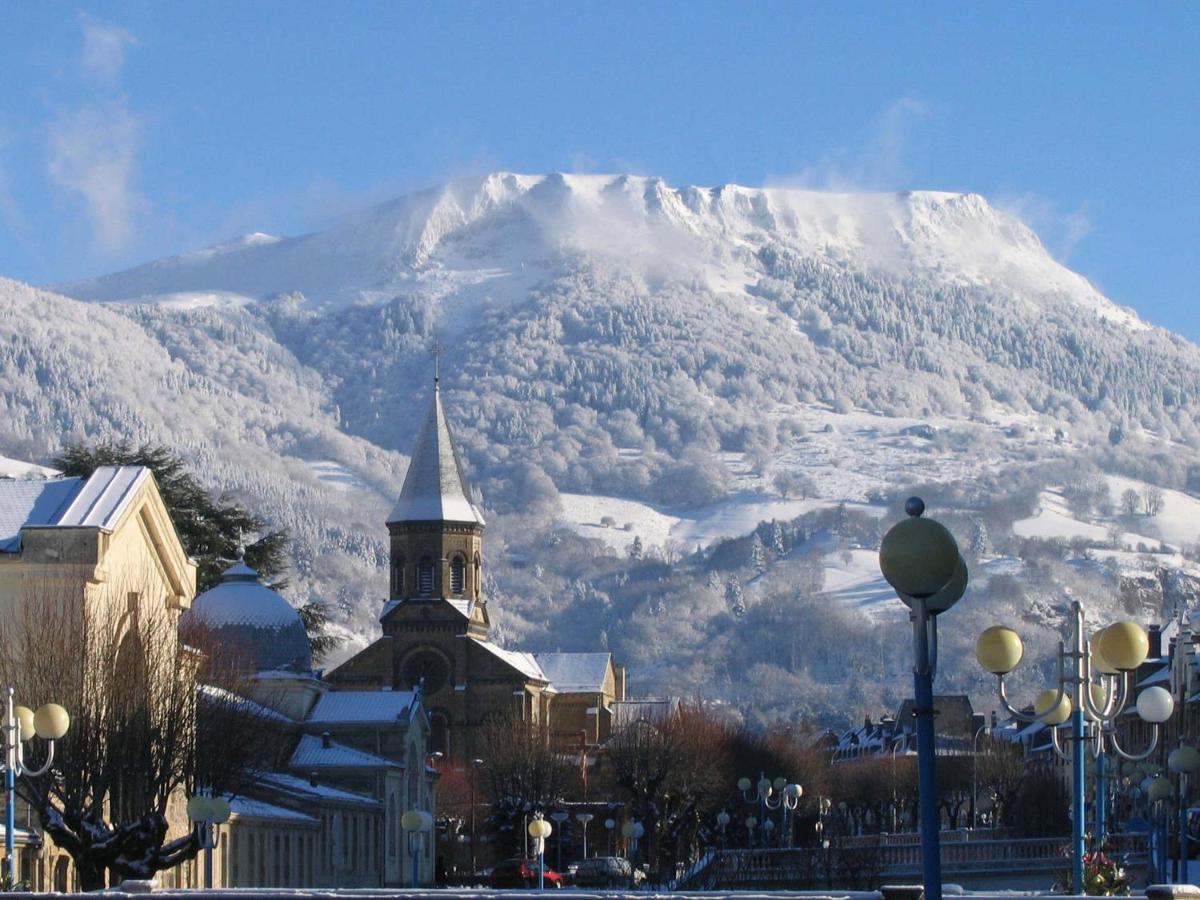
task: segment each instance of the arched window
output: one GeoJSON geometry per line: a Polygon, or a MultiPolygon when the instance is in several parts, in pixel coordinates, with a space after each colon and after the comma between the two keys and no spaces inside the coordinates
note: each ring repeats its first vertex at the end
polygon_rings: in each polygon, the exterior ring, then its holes
{"type": "Polygon", "coordinates": [[[404,591],[404,575],[405,561],[404,556],[399,554],[393,559],[392,570],[392,587],[391,591],[393,596],[402,596],[404,591]]]}
{"type": "Polygon", "coordinates": [[[427,556],[422,557],[418,565],[417,578],[418,595],[425,597],[432,596],[434,589],[434,568],[432,559],[427,556]]]}
{"type": "Polygon", "coordinates": [[[450,571],[451,589],[451,593],[455,595],[461,595],[464,589],[466,562],[464,558],[461,554],[456,554],[451,561],[450,571]]]}
{"type": "Polygon", "coordinates": [[[474,556],[473,592],[476,599],[481,595],[481,560],[480,555],[477,551],[474,556]]]}

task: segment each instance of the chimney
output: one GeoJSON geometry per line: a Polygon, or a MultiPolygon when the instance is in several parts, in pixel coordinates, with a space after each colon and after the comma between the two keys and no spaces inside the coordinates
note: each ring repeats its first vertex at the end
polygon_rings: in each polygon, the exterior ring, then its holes
{"type": "Polygon", "coordinates": [[[311,771],[309,775],[309,783],[311,787],[315,788],[318,786],[317,775],[317,771],[311,771]]]}
{"type": "Polygon", "coordinates": [[[332,744],[331,739],[331,734],[328,730],[321,733],[322,749],[330,749],[332,744]]]}
{"type": "Polygon", "coordinates": [[[1156,660],[1162,657],[1161,625],[1157,624],[1151,624],[1148,629],[1149,650],[1148,655],[1148,660],[1156,660]]]}

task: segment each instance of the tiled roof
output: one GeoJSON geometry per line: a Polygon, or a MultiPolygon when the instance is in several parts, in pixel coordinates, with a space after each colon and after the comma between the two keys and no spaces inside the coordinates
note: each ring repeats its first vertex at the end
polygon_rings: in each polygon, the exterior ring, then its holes
{"type": "Polygon", "coordinates": [[[215,705],[225,705],[231,707],[235,710],[276,722],[286,724],[295,724],[292,719],[275,710],[222,688],[210,685],[200,685],[197,689],[202,697],[215,705]]]}
{"type": "Polygon", "coordinates": [[[461,466],[443,410],[439,391],[436,385],[424,424],[416,442],[399,498],[387,522],[430,521],[461,522],[484,525],[483,515],[471,501],[461,466]]]}
{"type": "Polygon", "coordinates": [[[70,478],[36,481],[0,481],[0,552],[18,552],[20,548],[20,530],[24,528],[47,527],[93,527],[111,531],[137,489],[151,476],[148,469],[138,466],[98,467],[88,479],[70,478]]]}
{"type": "Polygon", "coordinates": [[[333,691],[323,694],[317,701],[306,721],[312,723],[389,723],[407,720],[415,695],[409,691],[377,691],[333,691]]]}
{"type": "Polygon", "coordinates": [[[608,652],[536,653],[536,661],[555,689],[561,693],[598,693],[604,691],[604,682],[608,672],[611,656],[608,652]]]}
{"type": "Polygon", "coordinates": [[[473,642],[527,677],[535,680],[549,681],[534,655],[528,652],[512,651],[502,648],[490,642],[474,638],[468,638],[473,642]]]}
{"type": "Polygon", "coordinates": [[[289,762],[289,767],[306,771],[319,768],[400,768],[399,764],[391,760],[333,741],[328,748],[324,747],[321,737],[303,734],[289,762]]]}

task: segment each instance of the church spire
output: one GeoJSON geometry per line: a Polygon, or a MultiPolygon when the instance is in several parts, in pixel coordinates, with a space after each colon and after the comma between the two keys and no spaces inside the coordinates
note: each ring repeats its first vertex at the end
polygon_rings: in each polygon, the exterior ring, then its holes
{"type": "Polygon", "coordinates": [[[435,377],[431,401],[420,433],[417,439],[399,498],[387,521],[389,525],[406,522],[449,522],[484,525],[482,513],[472,502],[441,402],[438,372],[435,377]]]}

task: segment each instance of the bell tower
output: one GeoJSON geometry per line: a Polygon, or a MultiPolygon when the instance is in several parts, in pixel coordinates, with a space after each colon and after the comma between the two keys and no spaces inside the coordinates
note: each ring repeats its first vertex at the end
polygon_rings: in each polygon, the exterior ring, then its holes
{"type": "Polygon", "coordinates": [[[439,379],[435,377],[433,395],[413,452],[399,498],[387,521],[390,539],[390,600],[410,603],[449,601],[467,613],[476,636],[486,637],[489,625],[482,588],[482,535],[485,524],[483,514],[472,501],[440,399],[439,379]]]}

